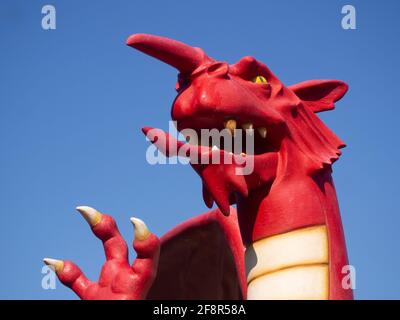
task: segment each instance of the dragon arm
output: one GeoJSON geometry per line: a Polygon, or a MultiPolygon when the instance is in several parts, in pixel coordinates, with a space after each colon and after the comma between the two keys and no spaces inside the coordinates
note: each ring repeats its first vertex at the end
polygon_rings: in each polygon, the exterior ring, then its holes
{"type": "Polygon", "coordinates": [[[175,227],[160,239],[150,232],[144,222],[136,218],[130,219],[135,227],[135,239],[132,245],[138,255],[131,266],[128,260],[128,248],[118,229],[114,220],[111,216],[102,214],[90,207],[77,208],[88,222],[95,236],[102,241],[106,258],[98,282],[92,282],[86,277],[77,265],[70,261],[65,261],[46,258],[45,263],[53,267],[58,277],[62,283],[73,290],[83,300],[107,300],[116,299],[120,300],[155,299],[242,299],[246,297],[246,283],[244,263],[244,251],[237,222],[236,212],[233,208],[230,216],[225,218],[219,210],[214,210],[191,219],[175,227]]]}
{"type": "Polygon", "coordinates": [[[136,218],[132,218],[131,220],[135,227],[135,238],[133,246],[137,253],[137,258],[131,267],[129,264],[128,257],[128,248],[118,229],[114,219],[110,215],[103,214],[92,208],[88,207],[78,207],[77,209],[88,222],[94,235],[102,241],[106,258],[98,282],[93,282],[87,279],[81,270],[72,262],[45,258],[43,262],[53,267],[58,277],[62,283],[73,290],[81,299],[88,300],[133,300],[145,298],[157,272],[160,243],[158,238],[150,232],[144,222],[136,218]]]}

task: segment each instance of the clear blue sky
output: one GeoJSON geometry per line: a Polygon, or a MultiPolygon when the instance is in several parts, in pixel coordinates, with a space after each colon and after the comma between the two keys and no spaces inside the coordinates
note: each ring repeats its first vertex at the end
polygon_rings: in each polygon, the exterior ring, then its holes
{"type": "Polygon", "coordinates": [[[124,236],[130,243],[134,234],[128,217],[137,216],[143,219],[156,234],[161,235],[177,224],[206,210],[201,195],[200,180],[188,166],[149,166],[144,158],[147,144],[139,128],[145,125],[167,128],[171,103],[175,95],[176,71],[125,46],[125,39],[132,33],[142,32],[168,36],[204,48],[210,56],[233,63],[245,55],[252,55],[267,64],[284,83],[289,84],[316,78],[337,78],[349,83],[350,91],[334,110],[321,116],[348,145],[340,161],[334,165],[334,178],[338,193],[351,263],[356,267],[356,298],[400,298],[400,246],[399,173],[399,76],[400,1],[145,1],[26,1],[6,0],[0,2],[0,243],[0,298],[70,299],[76,296],[58,282],[56,291],[41,289],[42,258],[46,256],[71,259],[78,263],[90,278],[96,279],[103,260],[101,245],[74,208],[78,205],[89,205],[114,215],[124,236]],[[57,9],[57,30],[45,31],[41,28],[41,6],[51,3],[57,9]],[[349,2],[357,9],[357,30],[341,29],[341,7],[349,2]]]}

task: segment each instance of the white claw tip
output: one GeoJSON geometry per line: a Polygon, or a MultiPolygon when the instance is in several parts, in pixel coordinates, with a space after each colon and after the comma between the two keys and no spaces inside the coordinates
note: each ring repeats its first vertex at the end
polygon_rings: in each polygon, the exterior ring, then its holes
{"type": "Polygon", "coordinates": [[[53,267],[56,272],[59,272],[63,270],[64,266],[64,262],[61,260],[54,259],[50,258],[44,258],[43,261],[45,264],[51,267],[53,267]]]}
{"type": "Polygon", "coordinates": [[[140,219],[133,217],[131,217],[130,220],[134,226],[135,230],[135,240],[143,241],[147,239],[151,234],[150,230],[148,228],[144,222],[140,219]]]}
{"type": "Polygon", "coordinates": [[[100,213],[95,209],[91,207],[87,206],[79,206],[75,208],[77,209],[76,210],[81,213],[81,214],[89,224],[92,228],[93,227],[98,224],[101,220],[102,214],[100,213]]]}

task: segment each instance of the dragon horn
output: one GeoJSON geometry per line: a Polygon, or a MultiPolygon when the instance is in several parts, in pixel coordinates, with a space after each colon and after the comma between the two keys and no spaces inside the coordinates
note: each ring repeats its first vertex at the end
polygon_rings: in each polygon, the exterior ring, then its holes
{"type": "Polygon", "coordinates": [[[193,47],[177,41],[168,38],[146,34],[133,34],[127,40],[126,44],[142,52],[166,63],[174,67],[182,73],[190,73],[192,72],[203,63],[213,61],[206,55],[202,49],[193,47]]]}

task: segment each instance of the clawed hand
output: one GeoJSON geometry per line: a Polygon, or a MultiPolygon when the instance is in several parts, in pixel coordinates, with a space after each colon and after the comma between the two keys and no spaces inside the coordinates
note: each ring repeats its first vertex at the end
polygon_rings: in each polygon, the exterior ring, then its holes
{"type": "Polygon", "coordinates": [[[111,216],[101,213],[90,207],[83,206],[76,208],[87,221],[96,237],[102,241],[104,248],[106,260],[102,268],[98,282],[92,282],[86,277],[77,265],[70,261],[57,260],[48,258],[44,258],[44,263],[52,267],[62,283],[70,288],[82,299],[120,299],[133,300],[140,299],[144,299],[153,282],[157,272],[160,247],[160,241],[155,235],[151,233],[143,221],[136,218],[130,218],[135,228],[135,238],[133,242],[133,247],[137,254],[136,260],[130,266],[128,258],[128,248],[126,242],[122,237],[114,220],[111,216]]]}

